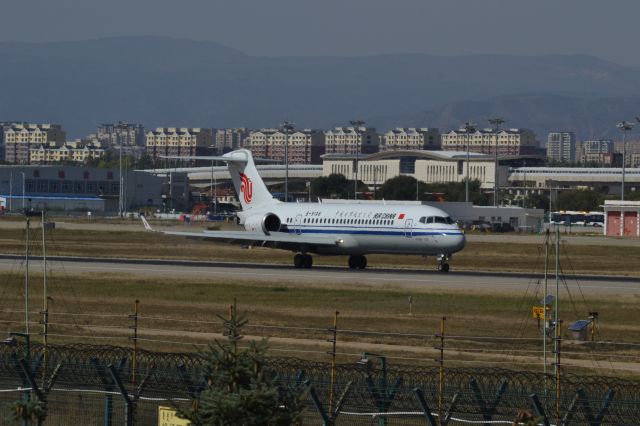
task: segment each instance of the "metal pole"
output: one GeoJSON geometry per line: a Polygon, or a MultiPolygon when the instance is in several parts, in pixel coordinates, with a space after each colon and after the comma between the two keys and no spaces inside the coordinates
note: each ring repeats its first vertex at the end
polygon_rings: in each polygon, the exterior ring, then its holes
{"type": "Polygon", "coordinates": [[[465,133],[467,141],[466,148],[466,168],[465,191],[465,202],[469,203],[469,179],[470,157],[470,132],[475,132],[474,124],[470,122],[466,122],[464,125],[465,133]]]}
{"type": "Polygon", "coordinates": [[[41,217],[42,235],[43,272],[43,341],[44,345],[43,358],[43,385],[46,377],[48,344],[48,300],[47,277],[46,246],[45,229],[46,231],[45,217],[45,213],[43,208],[41,217]]]}
{"type": "Polygon", "coordinates": [[[12,187],[13,181],[13,174],[11,171],[10,176],[9,191],[8,208],[8,209],[11,213],[13,210],[13,199],[12,201],[13,195],[13,185],[12,187]]]}
{"type": "Polygon", "coordinates": [[[289,137],[289,132],[296,128],[294,122],[284,121],[281,127],[285,134],[285,155],[284,153],[285,159],[285,202],[288,202],[289,198],[288,197],[288,188],[289,166],[289,157],[288,153],[289,137]]]}
{"type": "Polygon", "coordinates": [[[470,149],[469,144],[470,140],[469,135],[467,130],[466,133],[466,137],[467,141],[466,148],[466,168],[465,189],[465,202],[469,203],[469,169],[470,153],[470,149]]]}
{"type": "Polygon", "coordinates": [[[119,148],[119,215],[122,219],[123,213],[123,187],[122,164],[122,141],[120,141],[119,148]]]}
{"type": "Polygon", "coordinates": [[[438,403],[438,408],[439,418],[442,419],[442,413],[443,415],[442,406],[444,378],[444,361],[445,329],[445,325],[446,317],[442,317],[441,321],[440,334],[440,356],[439,365],[440,363],[439,372],[439,380],[438,403]]]}
{"type": "Polygon", "coordinates": [[[289,141],[289,133],[287,128],[285,128],[285,202],[289,201],[288,200],[288,185],[289,165],[288,147],[289,141]]]}
{"type": "MultiPolygon", "coordinates": [[[[210,198],[211,202],[215,203],[213,196],[213,191],[214,171],[214,162],[212,159],[211,164],[211,168],[210,187],[210,198]]],[[[215,205],[214,207],[214,215],[215,213],[215,205]]]]}
{"type": "Polygon", "coordinates": [[[29,247],[30,243],[29,238],[30,220],[28,216],[26,218],[26,236],[25,259],[25,287],[24,289],[25,293],[24,298],[25,308],[25,334],[29,335],[29,299],[28,301],[29,293],[29,261],[30,249],[29,247]]]}
{"type": "Polygon", "coordinates": [[[335,385],[336,371],[336,355],[337,333],[337,324],[339,312],[336,310],[334,314],[333,328],[329,330],[333,332],[332,347],[331,356],[332,354],[331,375],[331,380],[329,392],[329,408],[328,412],[332,415],[333,411],[334,387],[335,385]]]}
{"type": "Polygon", "coordinates": [[[22,172],[22,207],[23,213],[26,212],[25,205],[25,184],[26,180],[25,176],[25,172],[22,172]]]}
{"type": "Polygon", "coordinates": [[[625,186],[625,182],[626,160],[626,132],[627,134],[626,127],[624,131],[623,129],[623,154],[622,169],[622,173],[621,194],[621,201],[624,201],[625,186]]]}
{"type": "Polygon", "coordinates": [[[625,121],[621,121],[616,125],[623,133],[623,148],[622,171],[621,196],[621,201],[624,201],[625,183],[626,161],[626,135],[628,131],[633,129],[633,124],[625,121]]]}
{"type": "Polygon", "coordinates": [[[559,263],[560,251],[559,253],[560,245],[560,231],[558,227],[556,230],[555,254],[556,282],[556,293],[554,314],[555,332],[554,346],[555,358],[556,394],[556,418],[559,419],[560,407],[560,326],[558,316],[559,318],[559,286],[560,278],[559,280],[560,267],[559,263]]]}
{"type": "Polygon", "coordinates": [[[354,128],[354,131],[356,135],[355,163],[354,178],[354,200],[357,199],[358,187],[359,158],[359,155],[362,144],[361,143],[360,127],[366,123],[362,120],[351,120],[350,123],[354,128]]]}
{"type": "Polygon", "coordinates": [[[543,306],[544,312],[544,324],[542,338],[543,336],[543,364],[544,384],[545,398],[547,393],[547,347],[546,349],[547,338],[546,334],[547,330],[547,305],[546,301],[548,293],[548,255],[549,251],[550,231],[548,228],[546,232],[544,247],[544,302],[543,306]]]}
{"type": "Polygon", "coordinates": [[[494,126],[495,137],[494,156],[494,207],[498,207],[498,160],[498,147],[499,133],[500,125],[506,122],[501,118],[498,117],[487,120],[494,126]]]}
{"type": "Polygon", "coordinates": [[[138,327],[139,301],[140,300],[135,300],[134,312],[133,319],[134,323],[133,328],[134,335],[133,336],[133,346],[132,367],[132,388],[134,388],[135,390],[136,382],[137,354],[138,327]]]}

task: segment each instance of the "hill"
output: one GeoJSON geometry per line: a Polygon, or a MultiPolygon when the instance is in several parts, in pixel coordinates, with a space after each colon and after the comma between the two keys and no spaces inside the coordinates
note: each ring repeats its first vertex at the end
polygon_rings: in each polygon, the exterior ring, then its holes
{"type": "Polygon", "coordinates": [[[361,118],[380,128],[405,125],[436,126],[446,130],[470,118],[482,123],[487,115],[503,114],[511,126],[531,127],[540,135],[553,127],[573,130],[585,136],[615,134],[614,122],[640,114],[640,69],[622,66],[593,57],[580,55],[552,55],[535,57],[490,55],[451,57],[427,55],[401,54],[349,58],[337,57],[253,57],[215,43],[160,37],[122,37],[96,40],[46,43],[0,42],[0,79],[4,82],[0,104],[0,119],[59,122],[75,137],[94,130],[98,123],[119,120],[141,122],[147,126],[172,125],[214,127],[246,126],[250,127],[273,126],[285,119],[292,119],[301,126],[323,128],[343,124],[352,118],[361,118]]]}

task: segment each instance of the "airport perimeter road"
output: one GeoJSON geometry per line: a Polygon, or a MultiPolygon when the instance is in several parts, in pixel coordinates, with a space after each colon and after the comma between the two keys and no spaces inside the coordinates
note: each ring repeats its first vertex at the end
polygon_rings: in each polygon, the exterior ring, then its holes
{"type": "MultiPolygon", "coordinates": [[[[519,293],[542,283],[542,277],[516,273],[504,274],[462,271],[445,274],[434,271],[428,271],[381,269],[370,269],[359,271],[336,267],[318,267],[308,270],[294,268],[290,266],[215,262],[157,261],[91,259],[73,260],[57,258],[49,258],[47,269],[70,275],[89,274],[122,274],[151,277],[200,279],[206,283],[207,278],[218,280],[223,279],[272,283],[300,284],[300,286],[311,285],[373,287],[387,287],[418,290],[423,289],[486,292],[502,292],[519,293]]],[[[640,279],[621,277],[591,277],[567,278],[566,283],[571,292],[580,290],[586,295],[598,295],[619,296],[640,295],[640,279]]],[[[22,261],[19,257],[0,256],[0,271],[16,271],[22,261]]],[[[33,260],[31,264],[34,272],[41,270],[41,261],[33,260]]],[[[554,286],[555,282],[553,277],[549,277],[549,286],[554,286]]],[[[563,290],[565,285],[561,283],[563,290]]]]}

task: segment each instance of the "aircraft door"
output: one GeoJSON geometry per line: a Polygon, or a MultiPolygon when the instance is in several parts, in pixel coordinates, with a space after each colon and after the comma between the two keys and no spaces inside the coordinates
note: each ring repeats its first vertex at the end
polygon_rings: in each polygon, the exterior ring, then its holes
{"type": "Polygon", "coordinates": [[[413,236],[413,219],[406,219],[405,222],[405,236],[408,238],[412,238],[413,236]]]}
{"type": "Polygon", "coordinates": [[[295,217],[294,222],[294,230],[295,234],[300,235],[301,233],[302,214],[299,214],[295,217]]]}

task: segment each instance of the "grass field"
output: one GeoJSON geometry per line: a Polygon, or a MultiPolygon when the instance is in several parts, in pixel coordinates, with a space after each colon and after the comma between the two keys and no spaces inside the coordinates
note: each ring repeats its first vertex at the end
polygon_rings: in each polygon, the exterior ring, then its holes
{"type": "MultiPolygon", "coordinates": [[[[257,281],[137,278],[121,274],[81,274],[57,273],[49,278],[50,310],[50,343],[79,342],[131,345],[131,318],[135,300],[140,300],[139,345],[144,348],[171,351],[190,351],[218,336],[221,328],[217,315],[225,315],[234,298],[251,320],[246,332],[253,337],[270,337],[272,354],[326,360],[334,311],[339,311],[338,361],[351,362],[362,351],[382,352],[397,362],[432,365],[438,354],[434,347],[440,343],[433,337],[439,330],[442,317],[446,317],[446,335],[462,337],[447,339],[445,356],[449,365],[495,365],[541,370],[542,339],[537,321],[531,318],[531,309],[542,297],[542,290],[534,285],[524,294],[503,294],[476,289],[464,291],[405,290],[391,285],[384,287],[342,287],[311,282],[274,284],[257,281]],[[408,299],[411,295],[413,303],[410,316],[408,299]]],[[[47,253],[53,255],[237,261],[248,257],[252,262],[291,264],[291,253],[277,250],[242,247],[144,232],[56,229],[47,234],[47,253]]],[[[639,342],[638,346],[586,343],[565,339],[563,356],[570,371],[621,375],[640,374],[640,343],[637,338],[640,316],[637,310],[640,296],[593,298],[584,299],[575,296],[571,302],[563,304],[560,316],[568,323],[583,318],[594,309],[601,313],[596,335],[598,341],[639,342]]],[[[466,249],[452,258],[452,267],[457,270],[541,272],[543,268],[543,240],[541,236],[524,242],[469,241],[466,249]]],[[[565,273],[640,275],[640,246],[601,245],[595,237],[593,244],[562,244],[561,259],[565,273]]],[[[0,332],[24,330],[23,273],[17,261],[14,273],[0,273],[0,332]]],[[[436,260],[414,256],[371,255],[368,260],[371,267],[432,269],[436,260]]],[[[0,253],[24,254],[24,230],[0,228],[0,253]]],[[[42,315],[41,277],[32,273],[31,328],[39,332],[42,315]]],[[[316,257],[315,265],[346,265],[346,257],[316,257]]],[[[40,254],[40,231],[34,229],[32,253],[40,254]]]]}
{"type": "MultiPolygon", "coordinates": [[[[77,342],[131,345],[132,321],[128,316],[134,312],[134,300],[140,300],[139,344],[142,348],[175,351],[192,350],[217,336],[222,329],[216,315],[226,315],[230,303],[236,298],[240,309],[248,315],[251,324],[245,331],[251,336],[271,338],[272,354],[327,360],[326,352],[330,349],[328,328],[332,325],[334,312],[339,310],[338,341],[339,362],[350,362],[362,351],[383,352],[396,362],[432,365],[438,343],[434,337],[440,326],[441,318],[446,317],[446,335],[467,337],[446,340],[446,357],[449,365],[498,365],[526,369],[541,369],[541,335],[529,309],[542,295],[534,291],[522,296],[449,291],[415,291],[410,294],[395,287],[358,289],[308,283],[303,286],[295,284],[269,284],[251,281],[231,282],[224,280],[161,280],[138,279],[116,274],[104,276],[58,274],[49,278],[50,304],[50,343],[77,342]],[[409,315],[408,296],[413,298],[413,313],[409,315]],[[489,339],[475,339],[487,335],[489,339]]],[[[561,318],[578,319],[596,305],[604,321],[597,328],[596,340],[621,341],[633,340],[638,324],[638,296],[603,300],[580,300],[563,308],[561,318]]],[[[563,359],[576,361],[570,371],[600,368],[608,374],[629,375],[629,371],[611,369],[609,361],[622,363],[637,362],[639,352],[633,347],[584,343],[567,340],[564,345],[563,359]]],[[[13,274],[0,274],[0,324],[5,332],[24,329],[22,277],[17,269],[13,274]]],[[[40,276],[32,274],[31,313],[32,330],[38,331],[42,302],[40,276]]]]}

